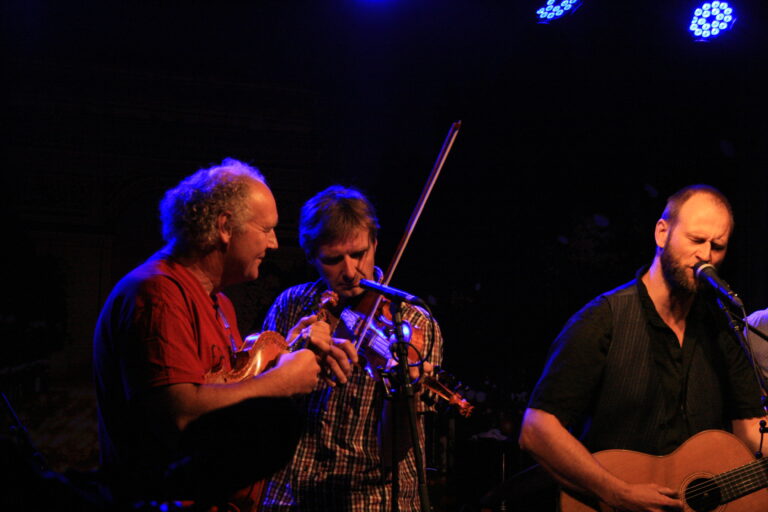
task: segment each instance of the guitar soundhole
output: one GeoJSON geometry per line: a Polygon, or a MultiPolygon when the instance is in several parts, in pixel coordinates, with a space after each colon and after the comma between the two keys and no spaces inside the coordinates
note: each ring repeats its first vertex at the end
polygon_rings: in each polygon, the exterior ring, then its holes
{"type": "Polygon", "coordinates": [[[685,491],[685,501],[690,508],[697,512],[705,512],[713,510],[721,504],[721,494],[719,486],[711,478],[699,478],[690,482],[685,491]]]}

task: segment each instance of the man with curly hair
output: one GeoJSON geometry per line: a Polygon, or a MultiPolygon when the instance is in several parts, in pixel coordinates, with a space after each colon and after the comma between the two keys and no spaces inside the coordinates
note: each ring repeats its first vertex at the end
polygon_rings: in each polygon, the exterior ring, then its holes
{"type": "Polygon", "coordinates": [[[283,355],[271,370],[238,382],[214,383],[209,376],[229,372],[243,344],[232,303],[220,292],[224,287],[259,277],[259,267],[268,250],[278,248],[275,232],[278,216],[274,197],[258,170],[230,158],[220,165],[198,171],[167,192],[160,206],[165,248],[123,278],[113,289],[99,317],[94,340],[94,368],[99,408],[99,426],[102,466],[119,501],[191,498],[205,505],[218,505],[228,500],[230,492],[246,487],[236,504],[242,511],[256,508],[262,486],[252,484],[280,467],[293,451],[299,420],[287,397],[310,392],[316,385],[322,364],[338,382],[345,382],[351,371],[348,352],[328,336],[316,335],[307,348],[283,355]],[[252,437],[255,428],[270,431],[260,439],[252,437]],[[249,465],[237,464],[247,458],[249,465]]]}

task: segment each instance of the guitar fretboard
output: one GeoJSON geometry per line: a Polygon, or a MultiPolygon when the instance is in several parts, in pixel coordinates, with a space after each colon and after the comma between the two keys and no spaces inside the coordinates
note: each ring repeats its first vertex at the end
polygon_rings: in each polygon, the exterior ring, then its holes
{"type": "Polygon", "coordinates": [[[713,478],[713,479],[719,487],[721,492],[721,503],[726,503],[734,500],[763,488],[768,487],[768,458],[763,458],[721,474],[713,478]]]}

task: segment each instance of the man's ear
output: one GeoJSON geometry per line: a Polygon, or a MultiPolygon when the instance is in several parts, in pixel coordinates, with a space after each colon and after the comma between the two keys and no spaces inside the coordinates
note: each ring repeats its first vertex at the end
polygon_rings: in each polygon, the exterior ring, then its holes
{"type": "Polygon", "coordinates": [[[218,238],[224,245],[228,245],[231,239],[232,235],[232,218],[231,213],[227,212],[223,212],[218,215],[216,219],[216,226],[218,238]]]}
{"type": "Polygon", "coordinates": [[[655,241],[658,248],[665,248],[671,231],[671,227],[669,222],[664,219],[659,219],[656,224],[655,229],[655,241]]]}

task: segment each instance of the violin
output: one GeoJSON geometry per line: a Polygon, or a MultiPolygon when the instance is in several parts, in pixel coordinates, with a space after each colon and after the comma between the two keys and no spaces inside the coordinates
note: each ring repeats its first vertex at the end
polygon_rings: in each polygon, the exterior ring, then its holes
{"type": "MultiPolygon", "coordinates": [[[[390,300],[382,298],[378,303],[379,309],[374,316],[370,326],[367,331],[368,338],[357,340],[356,347],[364,370],[374,379],[383,381],[389,389],[388,368],[393,359],[391,348],[393,343],[397,341],[394,335],[394,327],[389,307],[390,300]]],[[[330,315],[326,308],[324,321],[329,322],[336,338],[354,335],[355,328],[368,319],[356,309],[363,309],[370,306],[377,298],[375,293],[367,291],[358,307],[344,309],[338,319],[330,315]]],[[[432,375],[424,375],[416,381],[459,410],[459,414],[464,417],[469,417],[475,407],[459,394],[440,381],[439,376],[444,371],[440,371],[432,375]]],[[[409,366],[420,365],[426,356],[423,352],[425,336],[422,328],[403,321],[404,341],[409,344],[408,356],[409,366]]]]}
{"type": "MultiPolygon", "coordinates": [[[[367,316],[365,322],[358,322],[358,317],[354,317],[349,312],[346,319],[343,313],[341,319],[352,335],[349,339],[355,340],[355,348],[369,363],[369,373],[384,366],[392,359],[391,346],[391,329],[392,323],[391,314],[387,316],[390,307],[382,307],[382,303],[387,304],[386,300],[380,295],[367,291],[361,304],[357,309],[363,311],[367,316]],[[354,330],[350,325],[355,325],[354,330]]],[[[409,220],[407,226],[381,283],[388,286],[391,280],[439,175],[461,127],[461,121],[452,123],[425,185],[409,220]]],[[[420,354],[423,350],[424,334],[408,324],[404,324],[404,336],[409,344],[408,358],[410,364],[418,364],[423,361],[420,354]]]]}
{"type": "Polygon", "coordinates": [[[465,399],[457,392],[451,389],[439,380],[439,377],[442,372],[437,372],[433,375],[428,375],[420,380],[421,384],[433,392],[439,397],[444,399],[451,405],[456,406],[460,415],[464,417],[469,417],[473,411],[474,406],[465,399]]]}
{"type": "Polygon", "coordinates": [[[275,331],[264,331],[246,337],[241,348],[232,355],[232,368],[228,370],[222,370],[206,373],[205,378],[206,383],[221,384],[239,382],[260,374],[275,365],[279,356],[288,350],[288,344],[283,336],[275,331]]]}
{"type": "MultiPolygon", "coordinates": [[[[245,338],[242,347],[232,354],[231,370],[221,370],[213,372],[208,372],[205,376],[206,383],[223,384],[243,381],[258,375],[275,366],[279,356],[289,351],[289,345],[282,334],[275,331],[268,330],[260,333],[251,334],[245,338]]],[[[316,312],[319,320],[328,321],[328,310],[338,304],[338,297],[333,291],[327,291],[322,295],[316,312]]],[[[306,340],[299,340],[297,349],[306,348],[306,340]]]]}
{"type": "MultiPolygon", "coordinates": [[[[380,380],[383,372],[387,370],[393,359],[391,348],[396,339],[395,328],[390,308],[391,301],[367,290],[355,308],[347,308],[341,311],[336,325],[332,327],[335,337],[347,338],[355,341],[355,347],[361,359],[363,367],[372,378],[380,380]]],[[[424,341],[425,337],[422,328],[413,326],[407,321],[403,321],[403,333],[404,341],[409,344],[408,357],[409,365],[418,365],[423,361],[424,341]]]]}
{"type": "MultiPolygon", "coordinates": [[[[337,318],[331,317],[329,322],[334,337],[354,340],[356,349],[365,370],[373,379],[386,380],[387,372],[393,361],[392,345],[396,340],[389,301],[382,296],[367,290],[356,307],[343,309],[337,318]]],[[[409,221],[404,235],[401,239],[382,281],[383,285],[388,285],[395,271],[428,198],[446,160],[461,126],[461,121],[452,124],[425,186],[409,221]]],[[[423,329],[403,321],[403,337],[408,346],[408,365],[415,366],[424,363],[425,336],[423,329]]],[[[421,379],[422,384],[457,407],[463,416],[470,416],[473,407],[460,395],[446,387],[434,377],[427,376],[421,379]]]]}

